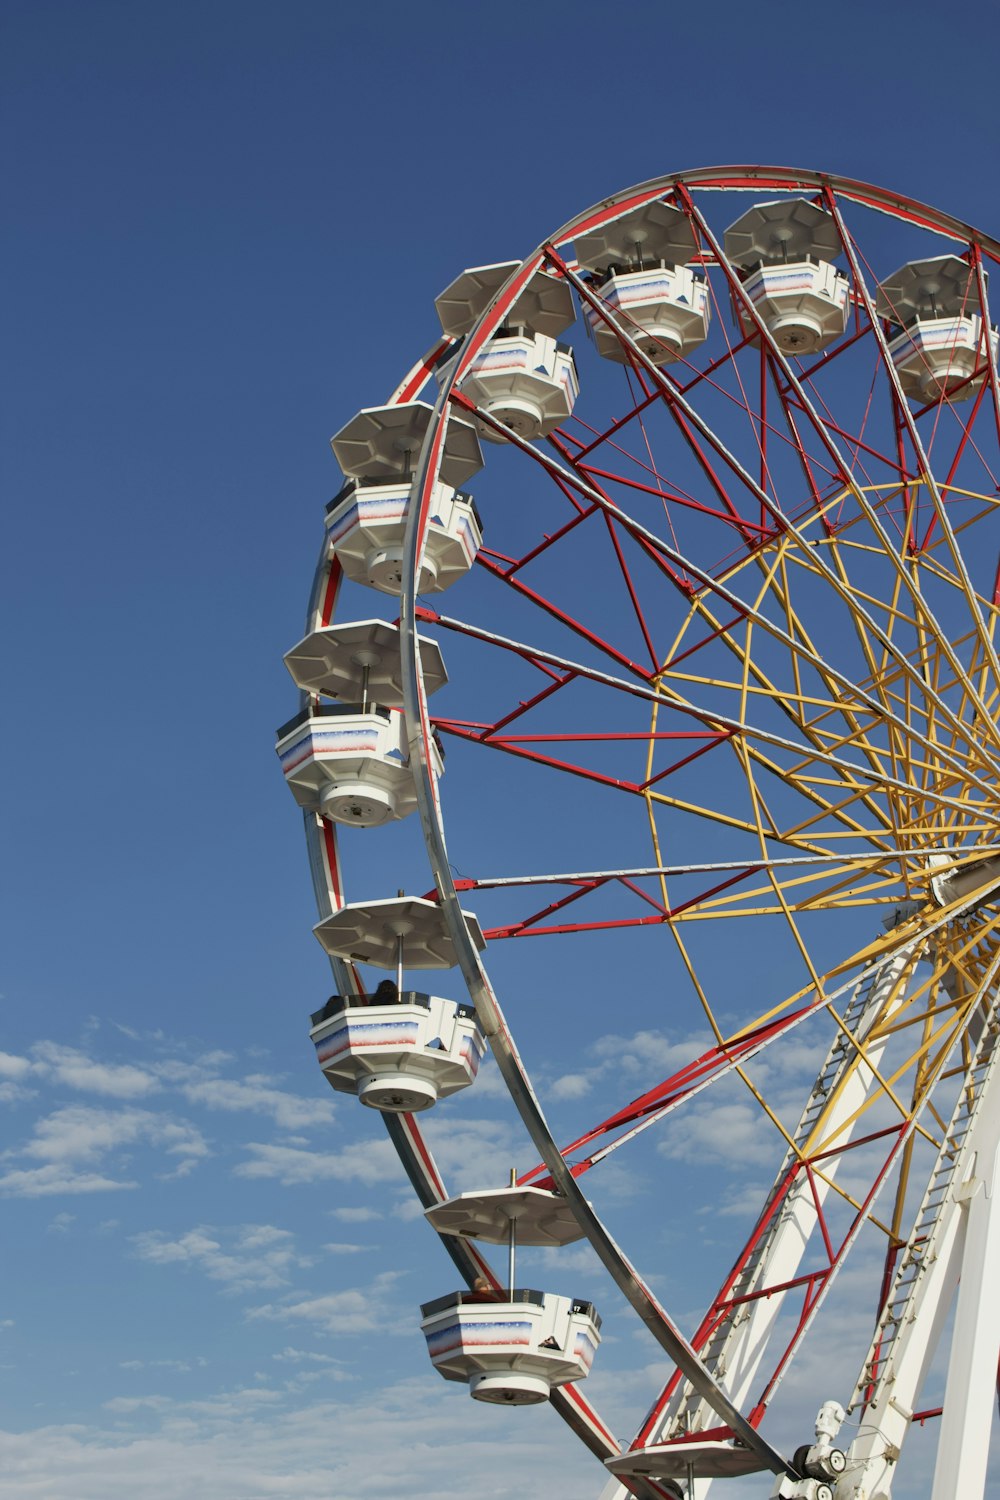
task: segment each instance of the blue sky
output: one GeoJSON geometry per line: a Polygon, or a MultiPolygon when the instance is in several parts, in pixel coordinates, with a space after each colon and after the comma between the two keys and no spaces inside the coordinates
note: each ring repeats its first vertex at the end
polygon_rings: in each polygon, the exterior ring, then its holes
{"type": "MultiPolygon", "coordinates": [[[[4,390],[5,920],[0,1039],[4,1215],[0,1309],[1,1500],[158,1500],[206,1493],[223,1500],[377,1494],[404,1485],[415,1500],[598,1493],[602,1475],[548,1412],[482,1412],[428,1369],[414,1308],[452,1284],[450,1264],[422,1224],[378,1122],[328,1090],[312,1060],[305,1019],[328,991],[298,818],[273,758],[273,730],[296,706],[280,656],[299,636],[326,503],[340,482],[327,440],[359,407],[380,403],[436,333],[432,298],[462,267],[521,256],[578,210],[629,183],[682,167],[738,161],[812,166],[898,188],[996,233],[996,170],[993,6],[975,5],[941,65],[939,6],[842,3],[821,13],[784,5],[695,7],[426,4],[103,3],[3,0],[0,57],[5,198],[4,390]]],[[[608,1075],[640,1077],[639,1055],[688,1056],[699,1036],[655,1037],[595,1009],[566,1033],[542,1027],[529,1062],[560,1100],[608,1075]]],[[[430,1130],[458,1187],[527,1161],[490,1069],[476,1098],[430,1130]]],[[[594,1394],[624,1435],[655,1386],[659,1352],[624,1328],[607,1339],[594,1394]]],[[[354,855],[365,894],[391,894],[385,848],[362,838],[354,855]]],[[[622,1203],[634,1202],[660,1159],[652,1146],[617,1182],[622,1203]]],[[[574,1251],[577,1284],[603,1294],[591,1262],[574,1251]]],[[[670,1157],[683,1184],[693,1148],[678,1140],[670,1157]]],[[[664,1243],[694,1232],[668,1216],[664,1243]]],[[[722,1185],[735,1214],[741,1174],[722,1185]]]]}

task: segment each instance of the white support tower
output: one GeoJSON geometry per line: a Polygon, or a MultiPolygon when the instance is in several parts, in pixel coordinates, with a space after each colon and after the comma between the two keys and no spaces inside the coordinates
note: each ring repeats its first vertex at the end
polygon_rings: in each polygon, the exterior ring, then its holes
{"type": "Polygon", "coordinates": [[[1000,1245],[1000,1217],[996,1212],[997,1149],[1000,1138],[1000,1025],[992,1014],[982,1031],[912,1231],[901,1257],[850,1407],[862,1418],[859,1435],[848,1451],[848,1466],[836,1492],[837,1500],[876,1500],[889,1495],[896,1465],[943,1327],[959,1290],[931,1500],[974,1500],[983,1493],[1000,1347],[1000,1302],[995,1275],[1000,1245]]]}

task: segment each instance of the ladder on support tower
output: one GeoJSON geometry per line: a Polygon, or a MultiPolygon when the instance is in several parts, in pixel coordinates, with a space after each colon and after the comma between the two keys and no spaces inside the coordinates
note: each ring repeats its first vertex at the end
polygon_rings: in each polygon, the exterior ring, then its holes
{"type": "Polygon", "coordinates": [[[968,1163],[967,1142],[985,1092],[995,1073],[1000,1055],[1000,1026],[993,1020],[983,1030],[974,1060],[966,1075],[911,1232],[896,1269],[890,1291],[878,1321],[873,1341],[851,1400],[849,1412],[873,1404],[881,1376],[891,1371],[896,1345],[911,1308],[917,1286],[937,1259],[941,1241],[968,1163]]]}

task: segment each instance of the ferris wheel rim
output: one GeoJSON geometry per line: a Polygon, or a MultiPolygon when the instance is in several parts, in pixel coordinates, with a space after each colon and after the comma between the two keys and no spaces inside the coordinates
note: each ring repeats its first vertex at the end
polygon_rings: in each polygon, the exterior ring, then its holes
{"type": "Polygon", "coordinates": [[[428,506],[439,469],[449,399],[460,377],[543,258],[539,251],[513,272],[492,306],[469,333],[454,365],[442,383],[414,480],[405,536],[400,619],[404,696],[410,758],[416,781],[418,810],[440,904],[465,983],[514,1104],[557,1189],[567,1198],[578,1224],[607,1271],[655,1339],[726,1422],[737,1439],[756,1452],[765,1467],[778,1474],[794,1473],[787,1461],[734,1406],[623,1253],[576,1183],[544,1118],[475,944],[471,942],[445,840],[436,783],[431,771],[430,753],[431,735],[417,638],[416,595],[420,554],[428,506]]]}
{"type": "Polygon", "coordinates": [[[657,195],[682,182],[703,189],[756,191],[762,188],[786,190],[798,187],[828,188],[860,204],[889,214],[907,217],[917,215],[917,222],[928,228],[988,247],[993,255],[1000,256],[1000,242],[955,216],[937,209],[921,200],[893,192],[871,183],[833,172],[782,166],[729,165],[682,170],[646,180],[603,199],[569,221],[549,238],[556,243],[569,238],[593,215],[609,207],[618,207],[634,198],[657,195]]]}

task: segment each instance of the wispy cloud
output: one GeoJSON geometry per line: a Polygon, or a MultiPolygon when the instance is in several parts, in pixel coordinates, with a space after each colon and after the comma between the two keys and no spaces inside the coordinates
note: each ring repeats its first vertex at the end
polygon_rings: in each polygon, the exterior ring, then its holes
{"type": "Polygon", "coordinates": [[[6,1080],[0,1082],[0,1103],[15,1105],[27,1101],[36,1096],[37,1091],[19,1083],[6,1080]]]}
{"type": "Polygon", "coordinates": [[[197,1269],[211,1279],[222,1284],[224,1290],[234,1293],[287,1286],[292,1271],[312,1262],[297,1252],[292,1232],[270,1225],[243,1225],[230,1230],[200,1226],[174,1238],[159,1230],[148,1231],[132,1237],[131,1244],[137,1257],[153,1264],[197,1269]]]}
{"type": "Polygon", "coordinates": [[[0,1079],[18,1080],[26,1077],[31,1071],[31,1062],[26,1058],[0,1051],[0,1079]]]}
{"type": "Polygon", "coordinates": [[[162,1369],[177,1373],[190,1373],[195,1366],[205,1367],[208,1362],[203,1358],[193,1360],[159,1359],[147,1360],[135,1359],[120,1361],[119,1368],[132,1371],[137,1371],[145,1369],[162,1369]]]}
{"type": "Polygon", "coordinates": [[[349,1223],[362,1223],[381,1219],[383,1215],[377,1210],[362,1206],[356,1207],[344,1206],[334,1208],[327,1211],[331,1216],[342,1222],[349,1223]]]}
{"type": "MultiPolygon", "coordinates": [[[[471,1475],[489,1500],[542,1500],[545,1496],[594,1492],[594,1460],[553,1421],[518,1423],[508,1431],[498,1430],[499,1414],[449,1390],[429,1370],[418,1378],[384,1384],[375,1398],[368,1389],[353,1399],[303,1401],[297,1384],[281,1390],[249,1385],[202,1400],[177,1400],[162,1392],[122,1393],[105,1402],[105,1425],[50,1425],[3,1437],[5,1477],[0,1476],[0,1500],[20,1500],[27,1494],[69,1495],[78,1500],[166,1500],[211,1493],[213,1500],[247,1500],[251,1496],[304,1500],[328,1500],[331,1495],[371,1496],[404,1492],[415,1500],[468,1500],[471,1475]]],[[[301,1370],[304,1366],[290,1358],[285,1368],[301,1370]]]]}
{"type": "Polygon", "coordinates": [[[524,1157],[525,1139],[506,1121],[478,1119],[465,1119],[457,1131],[447,1117],[429,1117],[425,1127],[425,1135],[450,1193],[490,1186],[499,1186],[508,1181],[508,1169],[524,1157]]]}
{"type": "Polygon", "coordinates": [[[158,1092],[161,1086],[153,1074],[135,1065],[102,1062],[79,1050],[51,1041],[41,1041],[32,1046],[33,1071],[69,1088],[121,1099],[135,1099],[158,1092]]]}
{"type": "Polygon", "coordinates": [[[30,1059],[0,1051],[0,1103],[17,1104],[27,1101],[34,1096],[35,1090],[30,1087],[28,1081],[31,1077],[32,1067],[30,1059]]]}
{"type": "Polygon", "coordinates": [[[215,1077],[182,1084],[181,1091],[188,1100],[210,1109],[231,1112],[248,1112],[267,1115],[283,1130],[301,1130],[331,1123],[334,1115],[334,1101],[318,1092],[316,1098],[304,1098],[273,1087],[273,1080],[266,1075],[254,1074],[238,1080],[215,1077]]]}
{"type": "Polygon", "coordinates": [[[305,1362],[334,1365],[339,1362],[332,1356],[314,1351],[303,1351],[287,1345],[282,1351],[272,1354],[271,1359],[277,1362],[298,1364],[305,1362]]]}
{"type": "Polygon", "coordinates": [[[399,1325],[390,1315],[389,1294],[400,1273],[392,1271],[377,1275],[368,1286],[341,1289],[310,1298],[260,1306],[249,1310],[248,1318],[286,1323],[302,1322],[340,1336],[365,1332],[378,1329],[384,1334],[399,1325]]]}
{"type": "Polygon", "coordinates": [[[299,1185],[330,1181],[350,1180],[369,1183],[398,1180],[402,1171],[390,1142],[385,1139],[346,1145],[338,1144],[324,1151],[313,1151],[276,1144],[253,1142],[246,1145],[252,1159],[239,1164],[235,1169],[236,1175],[249,1178],[275,1178],[288,1185],[299,1185]]]}
{"type": "Polygon", "coordinates": [[[23,1154],[45,1160],[74,1161],[90,1161],[112,1151],[151,1139],[167,1154],[190,1156],[207,1155],[208,1148],[197,1128],[186,1121],[178,1121],[164,1114],[136,1109],[113,1110],[81,1105],[64,1107],[36,1122],[34,1138],[23,1147],[23,1154]]]}
{"type": "Polygon", "coordinates": [[[583,1073],[572,1073],[562,1075],[555,1079],[548,1090],[550,1097],[559,1100],[575,1100],[586,1096],[594,1086],[594,1077],[583,1073]]]}
{"type": "Polygon", "coordinates": [[[207,1143],[194,1125],[167,1115],[133,1108],[115,1109],[76,1105],[59,1108],[35,1122],[34,1135],[20,1148],[5,1152],[2,1159],[9,1162],[19,1157],[44,1163],[39,1167],[15,1166],[0,1174],[0,1191],[12,1196],[40,1196],[63,1192],[78,1194],[104,1190],[132,1188],[138,1185],[132,1175],[107,1176],[109,1170],[123,1173],[130,1150],[140,1144],[150,1144],[166,1154],[196,1161],[210,1153],[207,1143]]]}
{"type": "Polygon", "coordinates": [[[78,1171],[62,1164],[55,1164],[33,1169],[16,1169],[0,1174],[0,1191],[8,1196],[37,1197],[61,1194],[85,1194],[94,1192],[133,1189],[138,1187],[138,1181],[109,1178],[99,1173],[78,1171]]]}

